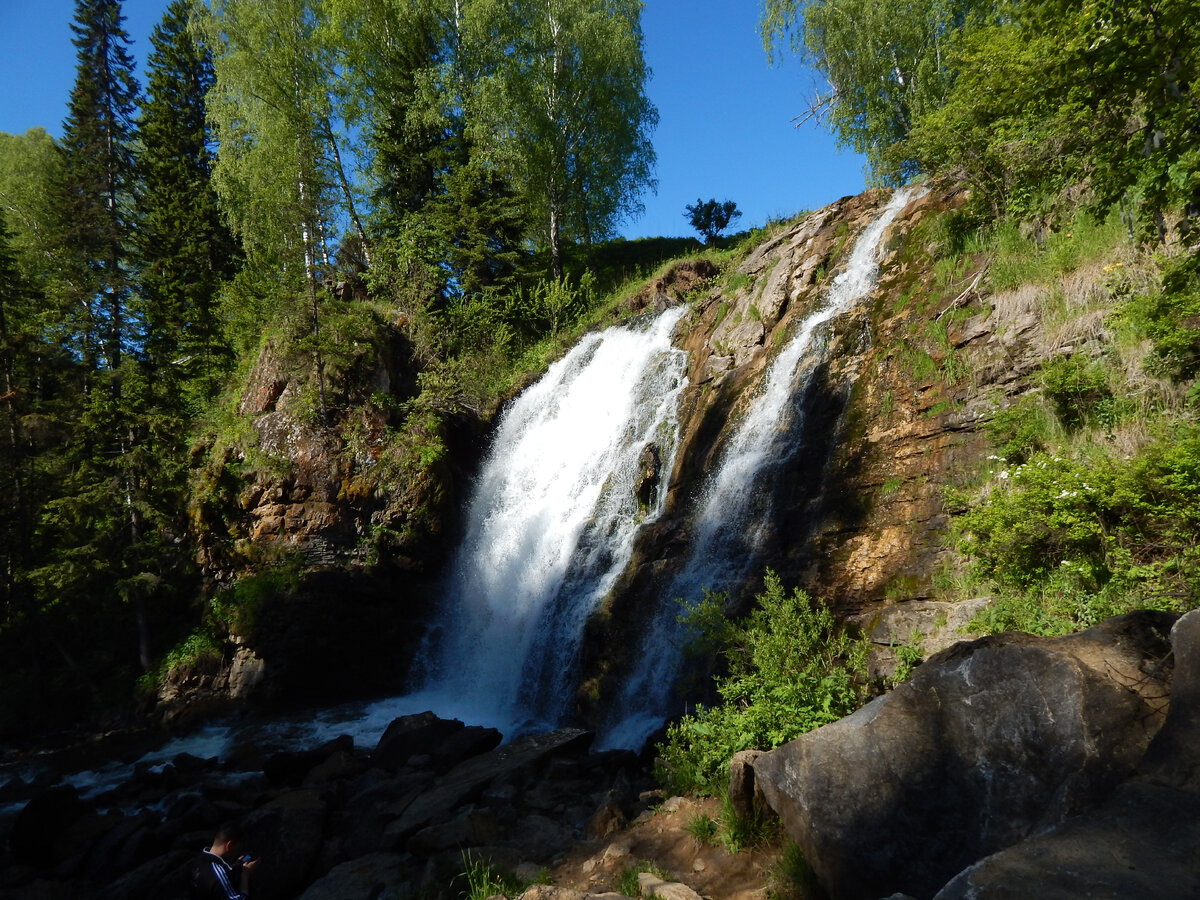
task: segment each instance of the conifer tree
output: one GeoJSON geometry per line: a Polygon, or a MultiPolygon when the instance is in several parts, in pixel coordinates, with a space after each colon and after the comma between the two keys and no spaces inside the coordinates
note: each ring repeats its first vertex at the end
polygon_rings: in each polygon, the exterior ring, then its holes
{"type": "Polygon", "coordinates": [[[119,0],[76,0],[73,43],[77,50],[77,70],[60,146],[64,161],[57,199],[65,266],[70,273],[68,313],[82,318],[78,325],[81,357],[90,365],[102,364],[112,370],[119,366],[122,353],[139,338],[127,307],[131,285],[132,200],[135,188],[134,121],[138,89],[119,0]]]}
{"type": "Polygon", "coordinates": [[[144,352],[158,384],[167,387],[166,396],[177,395],[174,386],[190,380],[202,396],[212,392],[229,351],[221,337],[216,306],[218,285],[233,269],[234,241],[220,218],[216,194],[211,184],[212,142],[205,114],[205,97],[214,79],[210,55],[195,40],[188,26],[189,0],[174,0],[149,38],[153,49],[147,61],[147,93],[139,121],[141,187],[138,238],[140,265],[140,291],[144,305],[146,327],[144,352]]]}
{"type": "Polygon", "coordinates": [[[17,354],[22,341],[15,324],[28,313],[21,295],[21,281],[4,216],[0,213],[0,399],[3,405],[3,439],[0,443],[0,493],[5,499],[0,514],[0,601],[5,606],[1,621],[10,619],[15,582],[26,561],[22,549],[27,547],[28,522],[20,421],[19,398],[22,394],[17,375],[17,354]]]}

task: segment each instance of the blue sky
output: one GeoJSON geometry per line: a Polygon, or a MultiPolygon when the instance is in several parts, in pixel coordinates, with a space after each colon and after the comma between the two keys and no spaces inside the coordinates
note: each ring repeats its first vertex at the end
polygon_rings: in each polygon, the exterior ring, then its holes
{"type": "MultiPolygon", "coordinates": [[[[655,136],[657,193],[645,196],[646,214],[621,228],[625,237],[691,235],[683,207],[700,199],[734,200],[744,215],[734,225],[738,230],[823,205],[841,196],[864,189],[862,158],[848,151],[839,152],[832,138],[813,122],[796,128],[791,120],[805,109],[816,81],[793,57],[769,67],[756,30],[760,4],[751,0],[646,0],[643,18],[646,59],[654,73],[647,90],[661,117],[655,136]]],[[[69,25],[74,13],[74,0],[0,0],[0,131],[19,134],[37,125],[58,136],[76,63],[69,25]]],[[[135,58],[140,66],[149,52],[148,35],[170,0],[125,0],[123,8],[135,58]]]]}

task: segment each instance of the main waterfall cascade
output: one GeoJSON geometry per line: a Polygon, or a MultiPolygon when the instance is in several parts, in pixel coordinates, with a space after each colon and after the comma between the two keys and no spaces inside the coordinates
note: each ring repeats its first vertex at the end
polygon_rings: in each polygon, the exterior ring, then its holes
{"type": "Polygon", "coordinates": [[[601,738],[602,746],[638,746],[670,715],[671,695],[682,635],[675,598],[698,600],[704,588],[721,591],[743,580],[752,567],[762,565],[759,553],[772,522],[773,482],[795,456],[803,423],[800,401],[825,355],[828,330],[821,326],[849,310],[872,290],[878,278],[878,250],[884,232],[913,196],[909,189],[897,190],[879,216],[863,230],[852,249],[845,270],[834,279],[822,306],[797,325],[793,336],[764,373],[759,391],[722,453],[718,467],[707,477],[694,519],[694,534],[687,562],[662,593],[661,605],[645,631],[646,646],[635,657],[640,665],[626,679],[601,738]]]}
{"type": "Polygon", "coordinates": [[[505,411],[469,502],[465,537],[453,562],[444,593],[445,612],[431,632],[419,663],[425,686],[421,694],[436,712],[498,727],[506,734],[560,722],[573,698],[575,661],[585,622],[628,562],[638,527],[661,512],[666,483],[646,485],[645,461],[662,474],[671,472],[678,440],[677,400],[686,383],[686,353],[671,346],[671,333],[688,309],[681,304],[640,327],[621,326],[588,335],[505,411]]]}

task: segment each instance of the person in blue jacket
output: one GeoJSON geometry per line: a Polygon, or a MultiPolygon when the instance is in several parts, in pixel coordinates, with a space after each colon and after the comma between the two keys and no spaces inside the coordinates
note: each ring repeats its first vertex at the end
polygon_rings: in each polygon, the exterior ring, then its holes
{"type": "Polygon", "coordinates": [[[193,864],[190,871],[190,886],[192,900],[245,900],[249,893],[249,879],[259,860],[240,855],[241,832],[236,826],[225,825],[218,830],[211,844],[193,864]]]}

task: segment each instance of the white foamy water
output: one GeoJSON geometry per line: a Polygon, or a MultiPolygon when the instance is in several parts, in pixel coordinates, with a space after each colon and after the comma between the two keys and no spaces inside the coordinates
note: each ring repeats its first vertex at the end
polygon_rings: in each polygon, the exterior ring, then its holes
{"type": "Polygon", "coordinates": [[[497,726],[506,734],[557,723],[572,699],[577,652],[586,620],[627,564],[639,526],[659,514],[678,439],[677,403],[685,382],[686,353],[671,346],[671,332],[687,310],[680,305],[639,327],[620,326],[587,336],[505,411],[470,500],[466,535],[452,565],[443,600],[445,612],[432,633],[424,660],[424,696],[439,715],[451,713],[467,721],[497,726]],[[642,460],[647,453],[657,456],[662,481],[643,509],[638,499],[642,460]]]}

